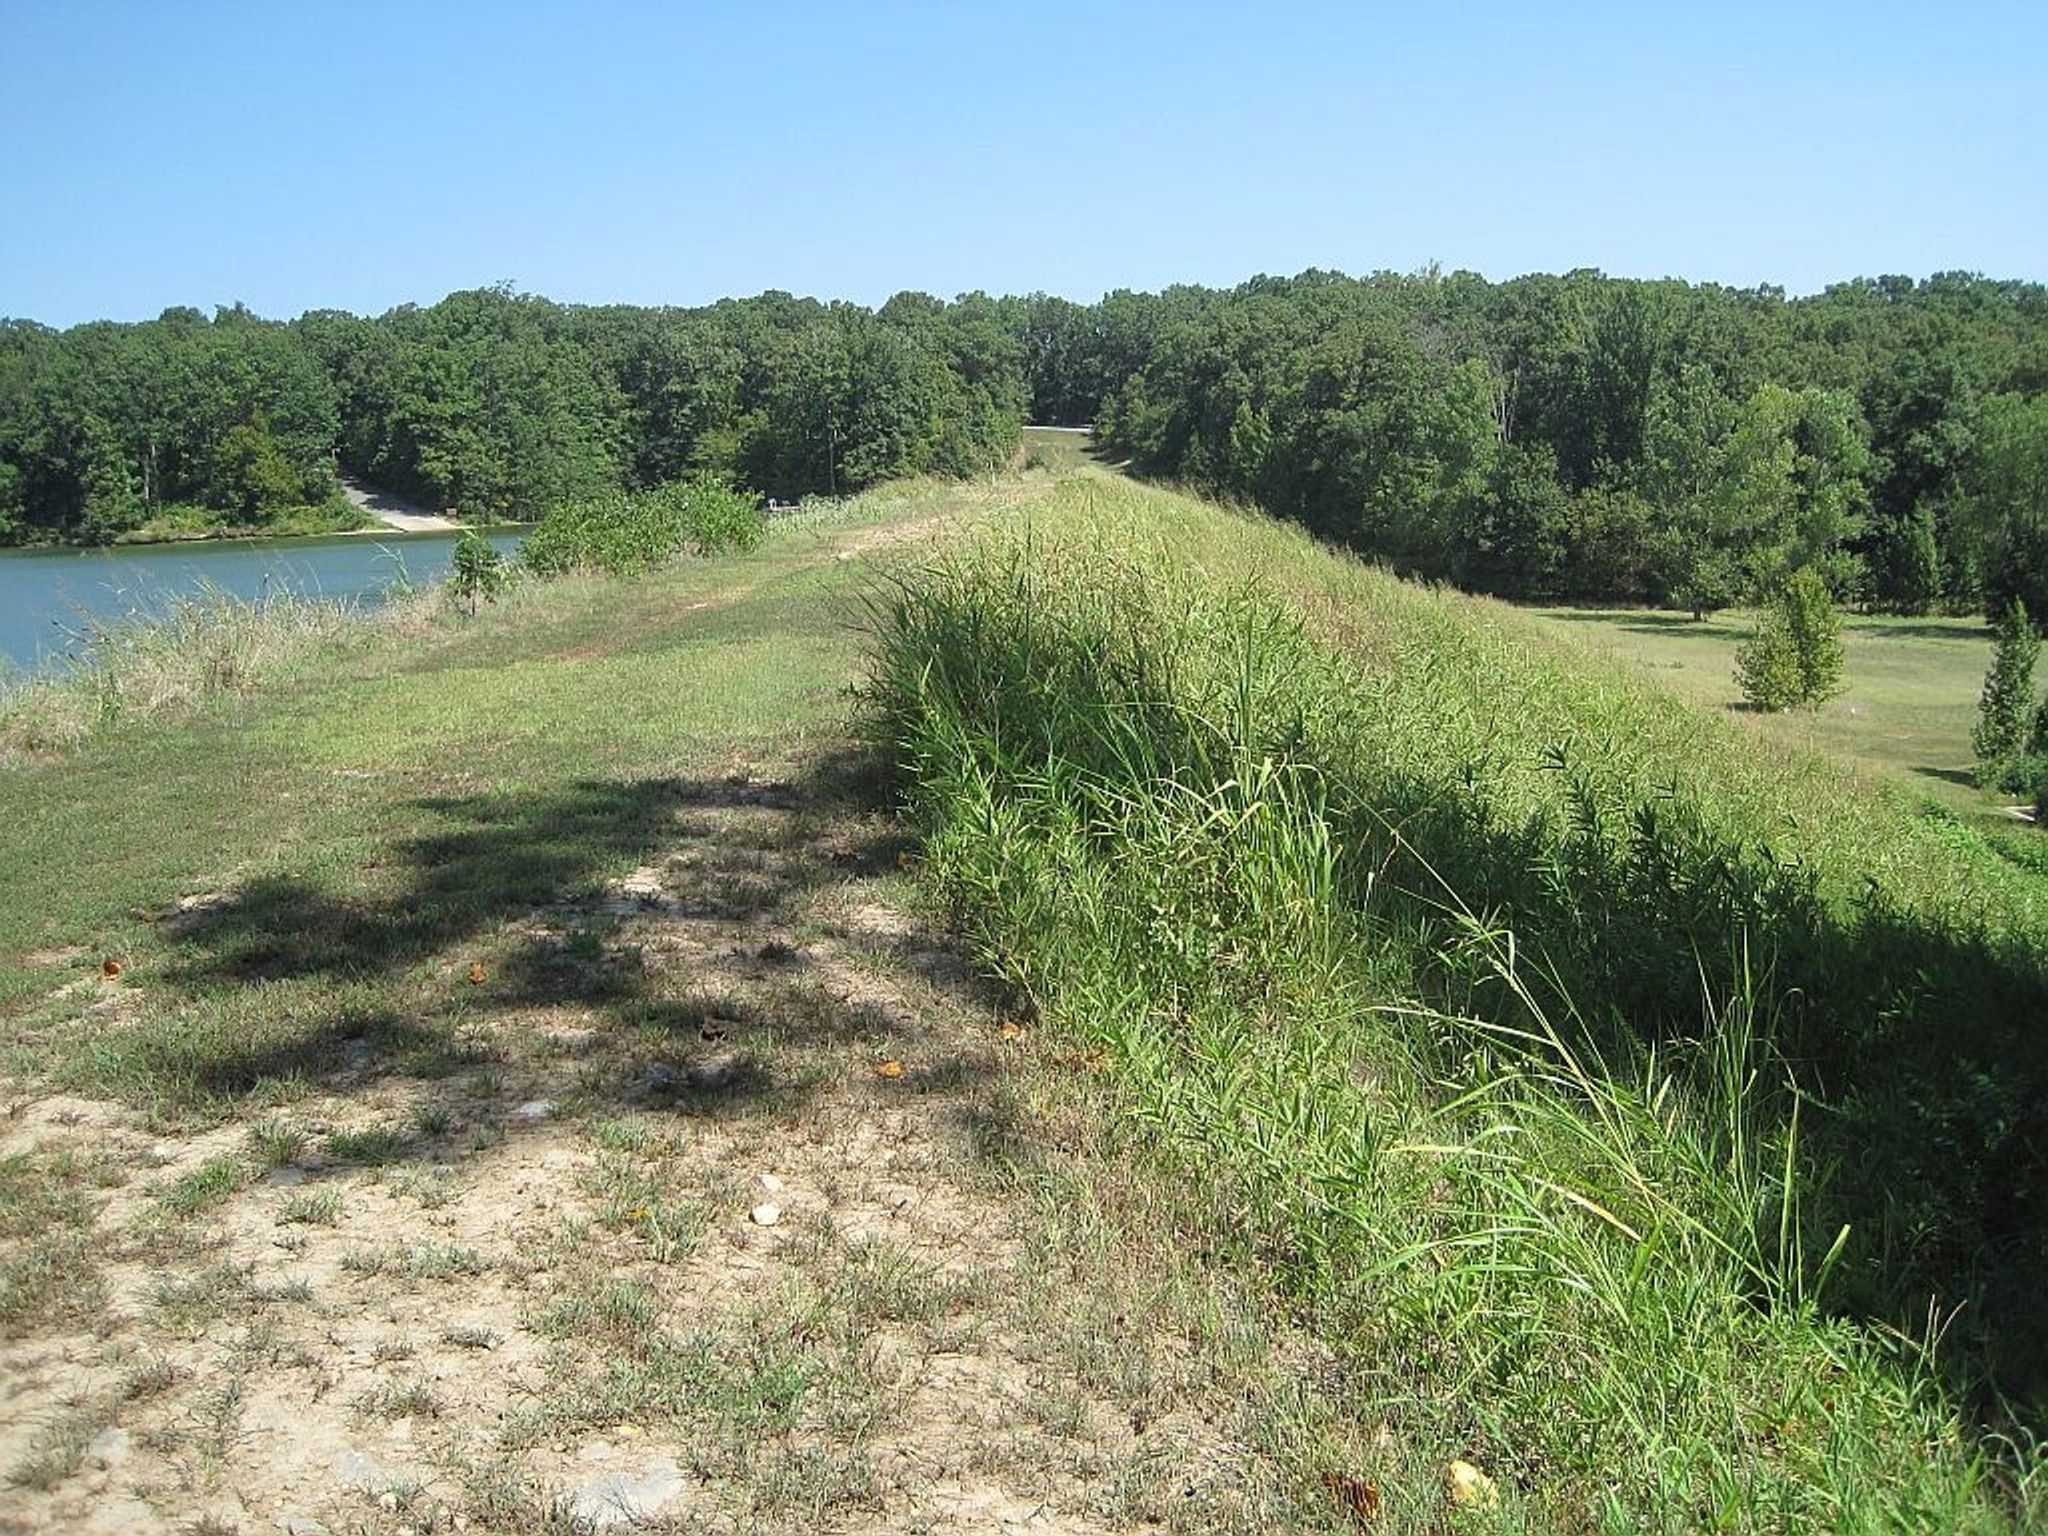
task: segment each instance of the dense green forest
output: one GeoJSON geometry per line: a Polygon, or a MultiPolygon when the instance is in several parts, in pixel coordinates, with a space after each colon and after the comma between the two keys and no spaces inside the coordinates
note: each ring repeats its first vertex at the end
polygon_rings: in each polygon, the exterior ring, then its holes
{"type": "Polygon", "coordinates": [[[770,294],[695,309],[567,306],[493,287],[370,318],[325,311],[277,324],[235,309],[57,331],[19,321],[0,328],[0,540],[113,539],[184,505],[250,525],[334,496],[336,468],[473,517],[533,517],[571,498],[714,475],[767,496],[848,492],[896,475],[979,473],[1011,453],[1021,421],[1086,424],[1140,469],[1254,503],[1405,572],[1511,597],[1650,602],[1703,611],[1754,598],[1800,567],[1816,567],[1840,599],[1899,612],[1999,610],[2012,595],[2048,614],[2048,288],[1958,274],[1848,282],[1811,297],[1579,272],[1493,283],[1471,274],[1307,274],[1219,289],[1116,292],[1089,306],[1051,297],[899,295],[876,310],[770,294]]]}

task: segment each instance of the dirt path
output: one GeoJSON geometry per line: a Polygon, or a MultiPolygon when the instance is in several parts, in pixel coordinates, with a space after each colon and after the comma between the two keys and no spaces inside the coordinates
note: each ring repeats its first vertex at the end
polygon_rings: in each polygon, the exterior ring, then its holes
{"type": "Polygon", "coordinates": [[[444,515],[428,511],[389,493],[369,489],[345,475],[342,479],[344,494],[351,504],[367,512],[392,529],[408,532],[457,532],[463,525],[444,515]]]}
{"type": "MultiPolygon", "coordinates": [[[[1185,1377],[1202,1355],[1101,1281],[1084,1298],[1059,1281],[1029,1206],[1001,1190],[983,1146],[1001,1120],[1006,1074],[1034,1042],[888,894],[904,844],[895,825],[810,782],[736,763],[729,777],[682,794],[665,854],[590,900],[538,909],[510,928],[528,958],[519,977],[472,972],[477,1020],[445,1073],[400,1075],[364,1041],[317,1091],[261,1122],[164,1137],[114,1105],[49,1096],[15,1104],[0,1150],[14,1178],[91,1208],[79,1246],[99,1258],[66,1314],[0,1346],[0,1470],[13,1469],[0,1526],[7,1531],[557,1532],[643,1525],[674,1530],[1101,1532],[1177,1526],[1195,1492],[1247,1486],[1245,1456],[1185,1377]],[[581,1001],[632,987],[633,1026],[581,1001]],[[247,1169],[216,1201],[204,1195],[208,1169],[247,1169]],[[1098,1308],[1117,1319],[1110,1341],[1079,1325],[1098,1308]]],[[[1219,1529],[1213,1498],[1192,1528],[1219,1529]]]]}

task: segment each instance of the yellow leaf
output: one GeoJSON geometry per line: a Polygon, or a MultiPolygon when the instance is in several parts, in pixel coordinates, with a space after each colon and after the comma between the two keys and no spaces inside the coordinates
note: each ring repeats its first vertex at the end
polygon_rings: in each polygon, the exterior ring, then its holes
{"type": "Polygon", "coordinates": [[[1449,1493],[1453,1504],[1461,1508],[1491,1510],[1499,1508],[1500,1496],[1496,1484],[1486,1473],[1468,1461],[1457,1459],[1450,1462],[1447,1471],[1449,1493]]]}
{"type": "Polygon", "coordinates": [[[469,966],[467,972],[467,981],[473,985],[483,985],[487,979],[487,973],[482,963],[473,961],[469,966]]]}
{"type": "Polygon", "coordinates": [[[902,1061],[891,1058],[881,1061],[874,1066],[873,1071],[875,1076],[886,1079],[897,1079],[902,1077],[906,1071],[902,1061]]]}

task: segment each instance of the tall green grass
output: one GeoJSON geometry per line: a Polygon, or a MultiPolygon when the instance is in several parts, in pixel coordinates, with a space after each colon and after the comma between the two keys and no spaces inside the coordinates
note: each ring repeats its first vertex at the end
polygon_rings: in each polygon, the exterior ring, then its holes
{"type": "Polygon", "coordinates": [[[1893,808],[1850,803],[1844,813],[1887,820],[1877,860],[1858,853],[1869,833],[1800,827],[1822,769],[1758,759],[1755,744],[1646,691],[1544,662],[1490,612],[1328,559],[1294,537],[1175,497],[1086,483],[958,562],[916,574],[878,600],[871,719],[900,763],[932,872],[990,965],[1062,1030],[1108,1050],[1131,1113],[1172,1168],[1207,1182],[1252,1256],[1329,1332],[1357,1401],[1381,1406],[1398,1429],[1385,1478],[1395,1517],[1435,1519],[1442,1457],[1471,1455],[1510,1488],[1508,1524],[1616,1530],[1987,1529],[2048,1512],[2027,1451],[1967,1425],[1954,1380],[2025,1379],[2037,1339],[1950,1338],[1939,1353],[1900,1323],[1916,1302],[1989,1298],[2016,1334],[2038,1230],[1998,1238],[1991,1147],[2022,1180],[2043,1154],[1979,1118],[2030,1087],[2041,1063],[2024,1014],[1997,1011],[2041,987],[2031,893],[1993,858],[1962,900],[1976,864],[1893,808]],[[2010,1045],[2009,1071],[1973,1072],[1966,1042],[2010,1045]]]}
{"type": "Polygon", "coordinates": [[[177,713],[218,697],[245,693],[300,675],[322,660],[391,630],[423,625],[436,598],[429,593],[404,596],[368,612],[352,605],[280,592],[250,600],[211,589],[171,601],[161,612],[90,622],[71,664],[60,672],[0,680],[0,762],[57,755],[116,725],[177,713]]]}

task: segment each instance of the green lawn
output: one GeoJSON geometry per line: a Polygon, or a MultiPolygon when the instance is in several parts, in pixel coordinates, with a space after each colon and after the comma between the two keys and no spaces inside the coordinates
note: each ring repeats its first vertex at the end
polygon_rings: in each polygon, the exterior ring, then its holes
{"type": "MultiPolygon", "coordinates": [[[[1892,777],[1913,791],[1930,794],[1958,808],[1984,809],[1990,802],[1972,787],[1969,738],[1983,677],[1990,660],[1990,632],[1978,619],[1848,617],[1844,625],[1847,691],[1817,710],[1750,718],[1758,729],[1861,769],[1892,777]]],[[[1532,611],[1550,632],[1638,664],[1675,692],[1707,707],[1740,710],[1740,694],[1734,680],[1734,654],[1752,624],[1748,614],[1722,613],[1703,623],[1665,611],[1553,608],[1532,611]]]]}
{"type": "Polygon", "coordinates": [[[829,523],[785,528],[752,555],[686,563],[635,581],[567,580],[522,588],[505,604],[426,636],[384,634],[282,691],[215,702],[183,721],[145,720],[100,736],[58,763],[8,770],[0,787],[0,1009],[48,991],[50,970],[23,957],[71,947],[149,971],[176,958],[157,918],[177,902],[257,881],[288,882],[306,898],[340,909],[383,903],[411,910],[422,935],[534,899],[536,889],[598,881],[631,866],[648,832],[638,807],[656,786],[719,775],[736,759],[765,752],[782,761],[820,721],[832,720],[858,653],[845,599],[866,576],[860,561],[831,558],[888,534],[885,520],[945,516],[968,509],[974,491],[937,491],[868,504],[829,523]],[[514,848],[499,865],[468,870],[485,883],[445,895],[464,912],[435,912],[431,859],[478,826],[511,821],[553,828],[545,855],[514,848]]]}

